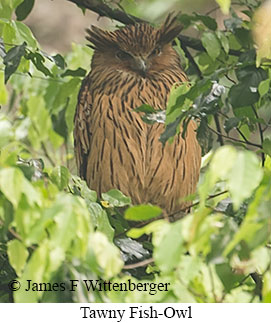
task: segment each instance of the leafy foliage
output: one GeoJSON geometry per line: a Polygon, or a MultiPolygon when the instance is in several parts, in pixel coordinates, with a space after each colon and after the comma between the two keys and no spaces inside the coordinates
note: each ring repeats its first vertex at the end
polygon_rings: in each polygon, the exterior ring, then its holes
{"type": "Polygon", "coordinates": [[[231,1],[217,1],[224,13],[231,12],[230,17],[224,20],[224,29],[218,29],[217,22],[210,16],[181,14],[180,19],[186,29],[195,27],[200,36],[190,44],[195,51],[191,56],[189,44],[176,41],[176,48],[185,58],[186,66],[191,82],[172,89],[165,116],[154,116],[157,112],[147,105],[136,110],[147,115],[146,121],[165,122],[165,130],[160,141],[173,140],[181,123],[183,135],[190,118],[198,120],[198,138],[202,145],[204,154],[200,181],[191,214],[177,220],[174,215],[168,215],[170,220],[164,218],[159,207],[151,205],[132,206],[130,198],[115,190],[104,192],[100,200],[75,173],[72,144],[73,117],[80,83],[87,70],[92,52],[90,48],[73,44],[71,51],[65,56],[44,54],[28,26],[11,18],[14,10],[18,20],[23,20],[31,11],[34,1],[1,1],[0,8],[0,57],[0,101],[2,105],[0,117],[0,276],[1,283],[0,302],[103,302],[107,301],[124,302],[271,302],[270,207],[271,203],[270,74],[270,54],[264,43],[257,39],[257,30],[253,28],[258,46],[256,53],[251,35],[253,20],[264,14],[259,1],[240,1],[243,19],[230,5],[231,1]],[[100,279],[115,282],[137,282],[170,283],[169,292],[158,292],[154,295],[140,291],[103,291],[87,292],[82,283],[83,279],[100,279]],[[73,293],[64,292],[25,291],[27,279],[43,283],[66,282],[71,279],[80,280],[80,287],[73,293]],[[13,279],[18,279],[23,287],[12,294],[5,286],[13,279]]]}

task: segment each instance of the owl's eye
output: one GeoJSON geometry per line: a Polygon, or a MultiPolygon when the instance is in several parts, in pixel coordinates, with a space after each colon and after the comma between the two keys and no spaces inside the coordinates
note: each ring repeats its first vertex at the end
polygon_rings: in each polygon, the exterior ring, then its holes
{"type": "Polygon", "coordinates": [[[123,51],[119,51],[116,53],[116,57],[120,59],[121,60],[126,60],[131,58],[132,56],[128,53],[123,51]]]}
{"type": "Polygon", "coordinates": [[[149,56],[159,56],[161,52],[161,48],[160,47],[156,47],[151,53],[149,56]]]}

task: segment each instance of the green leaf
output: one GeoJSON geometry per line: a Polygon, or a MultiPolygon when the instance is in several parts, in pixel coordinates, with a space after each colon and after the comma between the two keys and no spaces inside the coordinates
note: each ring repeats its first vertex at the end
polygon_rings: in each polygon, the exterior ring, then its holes
{"type": "MultiPolygon", "coordinates": [[[[49,113],[45,107],[45,103],[42,96],[31,96],[29,100],[27,102],[28,111],[28,115],[30,119],[32,122],[33,136],[33,140],[32,145],[37,145],[33,143],[40,143],[41,141],[45,141],[48,139],[50,131],[52,130],[52,125],[49,113]]],[[[31,137],[29,133],[29,135],[31,141],[31,137]]]]}
{"type": "Polygon", "coordinates": [[[204,181],[199,188],[199,193],[201,200],[203,206],[207,197],[215,183],[219,180],[217,179],[225,180],[229,171],[230,171],[234,162],[236,158],[236,151],[233,146],[226,145],[219,148],[215,153],[211,161],[210,166],[205,176],[204,181]]]}
{"type": "Polygon", "coordinates": [[[77,103],[77,94],[79,90],[80,83],[78,82],[74,88],[73,93],[74,94],[70,96],[68,102],[68,104],[65,110],[65,118],[66,124],[68,131],[69,135],[72,132],[74,124],[73,119],[74,121],[74,116],[77,103]]]}
{"type": "Polygon", "coordinates": [[[15,168],[5,168],[1,170],[0,171],[0,188],[3,193],[10,202],[16,207],[18,206],[22,193],[23,189],[23,185],[24,177],[22,173],[22,172],[15,168]]]}
{"type": "Polygon", "coordinates": [[[50,56],[58,67],[62,69],[64,69],[66,67],[66,63],[64,59],[60,54],[57,54],[53,56],[50,56]]]}
{"type": "Polygon", "coordinates": [[[220,264],[216,265],[216,272],[218,275],[223,284],[226,291],[228,292],[235,287],[239,283],[244,279],[244,275],[236,274],[235,275],[232,269],[228,263],[222,263],[224,264],[220,264]]]}
{"type": "Polygon", "coordinates": [[[237,108],[247,106],[249,106],[257,102],[259,98],[259,95],[257,91],[257,87],[251,87],[250,85],[250,81],[248,78],[244,81],[243,82],[236,85],[232,86],[229,92],[229,100],[233,108],[237,108]],[[242,93],[242,95],[239,94],[242,93]]]}
{"type": "Polygon", "coordinates": [[[105,234],[109,240],[109,241],[113,241],[114,234],[114,230],[111,225],[108,218],[107,214],[100,204],[93,202],[89,202],[91,203],[87,203],[87,206],[91,216],[93,225],[97,230],[105,234]]]}
{"type": "Polygon", "coordinates": [[[51,143],[54,148],[54,149],[58,149],[64,142],[64,138],[61,136],[56,132],[52,129],[50,129],[49,132],[49,138],[51,143]]]}
{"type": "Polygon", "coordinates": [[[69,175],[70,177],[69,171],[66,167],[62,166],[56,166],[58,167],[54,168],[50,176],[51,179],[53,183],[54,183],[58,186],[59,190],[62,190],[68,186],[69,182],[69,175]]]}
{"type": "Polygon", "coordinates": [[[111,205],[115,207],[123,207],[131,204],[131,198],[126,196],[121,192],[119,190],[113,189],[106,193],[102,193],[102,198],[103,200],[108,202],[111,205]]]}
{"type": "Polygon", "coordinates": [[[19,37],[23,40],[27,42],[28,46],[29,48],[29,46],[34,49],[38,48],[39,47],[37,41],[32,33],[32,32],[29,27],[24,24],[20,22],[16,21],[15,23],[19,37]]]}
{"type": "Polygon", "coordinates": [[[66,123],[65,112],[66,112],[64,107],[63,109],[58,112],[58,114],[53,114],[51,117],[53,125],[54,131],[63,138],[65,138],[67,141],[68,134],[69,136],[68,131],[66,123]]]}
{"type": "Polygon", "coordinates": [[[221,31],[217,31],[216,33],[226,54],[230,53],[229,52],[229,48],[230,48],[229,44],[229,40],[225,35],[225,33],[221,31]]]}
{"type": "Polygon", "coordinates": [[[231,194],[233,202],[234,208],[237,209],[241,206],[240,205],[245,199],[250,197],[255,189],[259,184],[262,178],[263,174],[259,161],[257,157],[253,152],[247,151],[239,151],[235,160],[234,165],[231,170],[228,174],[228,180],[229,190],[231,194]]]}
{"type": "Polygon", "coordinates": [[[141,105],[141,106],[136,108],[135,111],[138,112],[150,113],[154,113],[157,111],[154,108],[149,105],[145,104],[141,105]]]}
{"type": "Polygon", "coordinates": [[[197,14],[195,14],[198,19],[201,20],[204,25],[208,28],[214,31],[217,29],[217,24],[215,19],[209,16],[205,15],[200,15],[196,13],[197,14]]]}
{"type": "Polygon", "coordinates": [[[219,5],[223,14],[228,14],[229,12],[230,7],[231,3],[231,0],[216,0],[216,1],[219,5]]]}
{"type": "Polygon", "coordinates": [[[61,248],[65,252],[70,247],[71,241],[75,238],[76,234],[76,219],[77,215],[74,211],[74,201],[72,196],[63,193],[59,195],[58,200],[52,208],[55,214],[54,221],[55,219],[56,225],[52,229],[50,233],[51,238],[50,240],[53,245],[61,248]]]}
{"type": "Polygon", "coordinates": [[[166,230],[162,233],[163,235],[158,244],[154,250],[154,258],[161,271],[167,273],[172,271],[176,267],[180,260],[183,253],[184,246],[183,245],[183,238],[181,232],[182,223],[183,222],[179,221],[175,223],[168,226],[166,230]]]}
{"type": "Polygon", "coordinates": [[[13,129],[11,124],[8,120],[2,119],[0,117],[0,149],[6,145],[9,141],[13,139],[14,135],[13,133],[13,129]]]}
{"type": "Polygon", "coordinates": [[[269,92],[270,88],[270,79],[266,79],[266,80],[261,81],[258,86],[258,91],[261,97],[262,97],[269,92]]]}
{"type": "Polygon", "coordinates": [[[178,117],[175,121],[171,123],[166,125],[165,131],[162,133],[159,139],[163,144],[164,144],[172,137],[176,135],[179,131],[181,119],[181,117],[178,117]]]}
{"type": "Polygon", "coordinates": [[[240,119],[236,117],[232,117],[232,118],[227,119],[224,124],[224,128],[227,133],[234,128],[235,128],[239,125],[240,121],[240,119]]]}
{"type": "Polygon", "coordinates": [[[267,71],[261,68],[257,68],[254,66],[247,66],[247,67],[239,69],[237,69],[236,74],[237,77],[239,81],[246,82],[248,86],[257,88],[259,86],[260,82],[266,79],[267,79],[268,75],[267,71]]]}
{"type": "Polygon", "coordinates": [[[127,220],[136,221],[143,221],[151,219],[158,216],[162,214],[162,210],[160,207],[151,205],[139,205],[131,207],[125,211],[125,215],[124,215],[127,220]]]}
{"type": "Polygon", "coordinates": [[[44,61],[45,63],[45,57],[44,59],[43,55],[38,52],[29,52],[26,57],[28,59],[34,64],[36,68],[46,76],[47,76],[53,77],[53,75],[49,69],[45,66],[44,61]]]}
{"type": "Polygon", "coordinates": [[[271,275],[270,271],[267,271],[264,276],[263,279],[263,302],[266,303],[271,303],[271,275]]]}
{"type": "Polygon", "coordinates": [[[0,4],[0,17],[7,18],[7,19],[11,19],[12,13],[15,8],[24,0],[2,0],[0,4]]]}
{"type": "Polygon", "coordinates": [[[88,203],[97,201],[97,193],[93,190],[92,190],[87,186],[86,182],[77,176],[72,176],[72,179],[75,185],[75,189],[79,191],[79,195],[81,195],[85,200],[88,203]]]}
{"type": "Polygon", "coordinates": [[[36,0],[25,0],[16,8],[15,12],[17,17],[17,20],[21,21],[25,19],[29,14],[33,8],[35,1],[36,0]]]}
{"type": "Polygon", "coordinates": [[[19,240],[15,239],[14,240],[10,240],[7,244],[7,251],[10,263],[15,270],[17,275],[20,276],[24,268],[27,259],[29,254],[27,250],[23,244],[19,241],[19,240]]]}
{"type": "Polygon", "coordinates": [[[5,82],[6,84],[12,74],[16,71],[20,63],[22,57],[25,55],[26,51],[26,43],[21,44],[23,45],[16,46],[12,48],[9,50],[4,58],[3,62],[5,66],[5,82]]]}
{"type": "Polygon", "coordinates": [[[215,61],[218,56],[220,55],[221,47],[220,43],[217,37],[214,33],[208,32],[204,32],[202,36],[202,44],[206,50],[209,56],[215,61]]]}
{"type": "Polygon", "coordinates": [[[178,265],[177,271],[178,275],[182,280],[186,281],[187,284],[198,275],[201,268],[202,267],[202,263],[199,257],[187,255],[183,255],[181,258],[181,260],[178,265]]]}
{"type": "Polygon", "coordinates": [[[61,85],[58,89],[57,96],[56,94],[54,100],[49,109],[50,112],[54,114],[58,114],[63,108],[66,108],[67,104],[67,103],[70,99],[72,96],[72,98],[77,97],[77,92],[76,92],[81,81],[79,78],[75,77],[69,80],[61,85]]]}
{"type": "Polygon", "coordinates": [[[263,148],[264,152],[270,156],[271,156],[271,138],[265,138],[263,142],[263,148]]]}
{"type": "Polygon", "coordinates": [[[80,67],[75,70],[67,69],[62,75],[61,73],[61,77],[71,76],[74,77],[84,77],[86,73],[86,70],[82,68],[81,69],[80,67]]]}
{"type": "Polygon", "coordinates": [[[14,298],[15,302],[22,302],[20,303],[29,302],[38,302],[39,296],[40,298],[43,292],[31,291],[26,292],[25,290],[27,287],[27,280],[30,279],[34,282],[44,282],[48,281],[45,279],[46,267],[48,266],[50,249],[48,240],[45,240],[42,244],[35,249],[32,254],[30,259],[27,263],[24,271],[20,279],[21,287],[19,290],[14,293],[14,298]]]}
{"type": "MultiPolygon", "coordinates": [[[[166,112],[167,116],[167,124],[170,124],[168,116],[173,113],[176,109],[181,110],[179,109],[184,109],[183,104],[184,106],[185,98],[185,94],[187,94],[191,89],[191,88],[188,82],[186,82],[180,85],[174,85],[171,89],[169,97],[167,104],[167,108],[166,112]]],[[[171,122],[175,120],[175,119],[171,121],[171,122]]]]}
{"type": "Polygon", "coordinates": [[[128,231],[127,236],[136,239],[140,237],[145,234],[148,235],[152,233],[157,232],[164,226],[165,222],[164,220],[156,220],[140,228],[132,228],[128,231]]]}
{"type": "Polygon", "coordinates": [[[110,243],[106,236],[100,232],[95,232],[90,238],[90,245],[95,255],[97,261],[104,273],[104,277],[107,279],[112,277],[118,274],[121,270],[123,266],[123,262],[120,256],[120,252],[118,248],[114,244],[110,243]]]}

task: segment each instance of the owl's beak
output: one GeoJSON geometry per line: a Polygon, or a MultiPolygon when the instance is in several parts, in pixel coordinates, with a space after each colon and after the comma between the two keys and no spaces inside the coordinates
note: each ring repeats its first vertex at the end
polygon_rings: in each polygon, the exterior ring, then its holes
{"type": "Polygon", "coordinates": [[[143,74],[145,74],[146,70],[147,70],[147,66],[146,62],[143,58],[139,57],[135,57],[134,59],[135,63],[135,68],[143,74]]]}

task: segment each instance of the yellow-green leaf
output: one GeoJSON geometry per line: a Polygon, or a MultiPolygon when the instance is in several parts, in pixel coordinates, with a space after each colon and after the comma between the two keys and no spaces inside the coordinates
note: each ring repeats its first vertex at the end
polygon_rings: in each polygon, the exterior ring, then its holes
{"type": "Polygon", "coordinates": [[[7,252],[9,259],[9,261],[12,266],[16,272],[17,275],[20,276],[24,268],[27,259],[29,254],[25,246],[18,240],[14,239],[14,240],[9,241],[7,245],[7,252]]]}
{"type": "Polygon", "coordinates": [[[123,262],[120,256],[120,252],[118,248],[110,242],[104,234],[100,232],[95,232],[90,239],[90,246],[92,246],[94,254],[101,269],[103,269],[105,278],[111,278],[119,273],[123,266],[123,262]]]}
{"type": "Polygon", "coordinates": [[[229,12],[230,7],[231,3],[231,0],[216,0],[216,1],[219,5],[221,9],[221,10],[224,14],[228,14],[229,12]]]}

